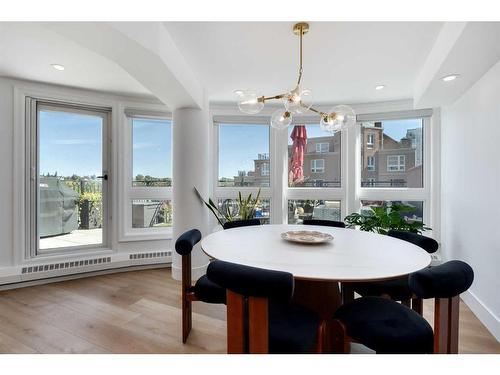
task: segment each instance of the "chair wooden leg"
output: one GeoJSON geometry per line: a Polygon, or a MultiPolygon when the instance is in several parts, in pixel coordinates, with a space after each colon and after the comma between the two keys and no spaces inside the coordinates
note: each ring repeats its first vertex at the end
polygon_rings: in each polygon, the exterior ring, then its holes
{"type": "Polygon", "coordinates": [[[451,298],[435,298],[435,305],[434,336],[434,353],[458,354],[459,317],[459,302],[460,304],[459,295],[451,298]]]}
{"type": "Polygon", "coordinates": [[[434,353],[439,354],[448,354],[454,352],[458,352],[458,296],[451,298],[435,298],[434,339],[434,353]]]}
{"type": "Polygon", "coordinates": [[[192,299],[188,298],[191,293],[191,260],[190,255],[182,255],[182,289],[181,293],[182,315],[182,337],[183,343],[186,343],[188,337],[192,327],[192,299]]]}
{"type": "Polygon", "coordinates": [[[269,353],[269,339],[268,300],[267,298],[249,297],[248,300],[248,345],[250,354],[265,354],[269,353]]]}
{"type": "Polygon", "coordinates": [[[345,304],[353,301],[354,299],[354,289],[351,285],[343,283],[341,285],[341,289],[342,303],[345,304]]]}
{"type": "Polygon", "coordinates": [[[183,299],[182,304],[182,335],[183,343],[186,343],[188,337],[192,327],[192,302],[187,300],[188,299],[183,299]]]}
{"type": "Polygon", "coordinates": [[[247,350],[246,346],[245,323],[245,301],[243,296],[237,294],[227,290],[227,350],[228,354],[244,354],[247,350]]]}
{"type": "Polygon", "coordinates": [[[412,298],[411,303],[411,308],[420,315],[423,316],[423,300],[420,298],[412,298]]]}
{"type": "Polygon", "coordinates": [[[328,336],[326,331],[327,327],[327,323],[326,321],[322,321],[318,328],[317,333],[317,337],[316,344],[311,353],[315,353],[320,354],[325,352],[325,348],[328,343],[327,340],[328,340],[328,336]]]}
{"type": "Polygon", "coordinates": [[[348,354],[350,351],[350,342],[349,342],[345,327],[339,320],[332,320],[331,323],[329,336],[332,343],[332,352],[339,354],[348,354]]]}
{"type": "Polygon", "coordinates": [[[449,308],[448,341],[448,346],[447,344],[449,354],[458,354],[458,345],[459,323],[459,303],[460,305],[459,295],[449,299],[449,308]]]}

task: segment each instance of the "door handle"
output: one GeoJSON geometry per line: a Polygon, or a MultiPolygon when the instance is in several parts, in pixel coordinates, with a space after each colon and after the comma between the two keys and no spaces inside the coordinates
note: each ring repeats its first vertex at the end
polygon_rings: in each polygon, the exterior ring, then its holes
{"type": "Polygon", "coordinates": [[[108,180],[108,176],[109,175],[105,174],[101,176],[97,176],[97,178],[101,178],[105,180],[108,180]]]}

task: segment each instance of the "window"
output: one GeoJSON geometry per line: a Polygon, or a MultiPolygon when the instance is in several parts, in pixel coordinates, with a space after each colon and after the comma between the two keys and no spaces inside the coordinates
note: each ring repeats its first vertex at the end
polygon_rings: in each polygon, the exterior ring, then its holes
{"type": "Polygon", "coordinates": [[[30,227],[29,233],[30,252],[32,256],[56,252],[72,252],[87,248],[105,247],[107,240],[107,174],[108,110],[91,108],[69,104],[60,104],[46,103],[28,97],[26,103],[29,112],[36,111],[36,116],[30,115],[31,120],[27,132],[29,148],[29,170],[36,171],[32,176],[29,192],[29,207],[30,227]]]}
{"type": "Polygon", "coordinates": [[[388,155],[387,158],[387,171],[405,171],[405,156],[403,155],[388,155]]]}
{"type": "MultiPolygon", "coordinates": [[[[219,211],[226,213],[230,216],[237,220],[241,218],[240,213],[240,209],[236,199],[226,198],[218,198],[218,205],[219,211]]],[[[260,219],[262,224],[269,224],[270,220],[270,199],[264,198],[259,200],[256,205],[254,217],[260,219]]]]}
{"type": "Polygon", "coordinates": [[[328,153],[329,151],[329,143],[317,143],[316,146],[316,153],[328,153]]]}
{"type": "Polygon", "coordinates": [[[410,118],[406,119],[397,119],[374,121],[361,121],[361,138],[367,142],[361,145],[361,160],[367,162],[367,166],[362,166],[361,177],[361,187],[392,188],[422,188],[424,172],[424,125],[427,120],[423,118],[410,118]],[[377,169],[370,167],[370,157],[377,158],[379,165],[377,169]],[[368,183],[370,178],[374,178],[376,183],[368,183]]]}
{"type": "Polygon", "coordinates": [[[386,209],[390,209],[392,205],[396,204],[405,207],[403,212],[400,213],[400,216],[407,221],[423,221],[423,201],[385,201],[381,200],[377,201],[363,200],[361,202],[361,212],[370,213],[372,207],[385,207],[386,209]]]}
{"type": "Polygon", "coordinates": [[[323,159],[315,159],[311,161],[311,172],[314,173],[324,173],[325,167],[325,160],[323,159]]]}
{"type": "Polygon", "coordinates": [[[312,173],[323,173],[321,177],[323,181],[322,187],[335,188],[340,188],[341,184],[341,132],[333,134],[323,131],[318,124],[305,124],[302,129],[297,126],[290,126],[288,130],[288,186],[305,188],[318,186],[313,182],[316,178],[312,173]],[[318,153],[325,154],[321,156],[323,158],[318,160],[318,153]]]}
{"type": "Polygon", "coordinates": [[[374,135],[373,133],[369,133],[368,135],[367,133],[367,140],[366,144],[367,148],[372,149],[374,145],[374,135]]]}
{"type": "Polygon", "coordinates": [[[367,159],[367,170],[370,171],[375,171],[375,161],[374,156],[368,156],[367,159]]]}
{"type": "Polygon", "coordinates": [[[132,228],[164,228],[172,226],[172,204],[171,200],[134,199],[132,202],[132,228]]]}
{"type": "Polygon", "coordinates": [[[261,163],[261,176],[269,176],[270,172],[269,163],[267,162],[263,162],[265,163],[261,163]]]}
{"type": "Polygon", "coordinates": [[[219,126],[218,161],[218,187],[270,187],[269,158],[269,126],[262,124],[231,124],[221,123],[219,126]],[[263,168],[260,173],[258,173],[258,168],[263,168]]]}
{"type": "Polygon", "coordinates": [[[132,185],[135,187],[168,187],[172,186],[172,136],[171,121],[163,119],[139,118],[132,118],[132,146],[133,162],[132,171],[132,185]]]}
{"type": "Polygon", "coordinates": [[[137,114],[133,112],[127,112],[129,128],[130,142],[126,144],[131,153],[131,163],[126,164],[125,183],[123,189],[124,194],[122,220],[120,231],[120,240],[132,241],[139,240],[162,239],[170,238],[172,234],[173,217],[172,210],[172,122],[168,114],[161,115],[160,111],[156,111],[150,115],[144,110],[137,114]]]}
{"type": "Polygon", "coordinates": [[[318,219],[325,220],[342,221],[341,216],[340,201],[334,200],[329,200],[302,199],[298,200],[288,200],[288,224],[300,224],[305,219],[318,219]]]}
{"type": "MultiPolygon", "coordinates": [[[[312,117],[304,116],[298,120],[302,125],[290,125],[285,132],[268,126],[269,119],[265,116],[232,116],[224,115],[214,117],[215,155],[219,156],[214,168],[213,200],[221,205],[226,202],[225,206],[235,202],[240,192],[244,198],[251,192],[254,196],[261,188],[261,199],[269,202],[272,209],[262,209],[272,223],[301,223],[304,218],[329,218],[339,221],[348,214],[359,211],[363,202],[421,202],[428,212],[428,203],[432,201],[432,186],[424,188],[424,165],[431,154],[423,154],[424,145],[430,144],[430,138],[424,138],[424,128],[427,137],[431,136],[431,110],[358,114],[358,127],[332,134],[322,130],[312,117]],[[268,187],[255,184],[257,178],[263,179],[271,175],[275,179],[268,187]],[[254,128],[264,129],[256,141],[248,142],[252,134],[246,131],[254,128]],[[342,181],[342,170],[347,171],[347,178],[342,181]],[[244,152],[249,147],[252,153],[244,152]],[[342,148],[343,143],[351,146],[342,148]],[[388,160],[391,170],[387,170],[388,160]]],[[[431,182],[429,171],[425,168],[427,181],[431,182]]],[[[429,216],[422,219],[429,221],[429,216]]],[[[217,225],[214,219],[212,225],[217,225]]]]}

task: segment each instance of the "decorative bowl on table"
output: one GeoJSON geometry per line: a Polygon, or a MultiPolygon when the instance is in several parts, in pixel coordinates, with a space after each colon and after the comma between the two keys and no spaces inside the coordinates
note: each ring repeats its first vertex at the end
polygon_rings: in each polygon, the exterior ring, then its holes
{"type": "Polygon", "coordinates": [[[288,241],[300,243],[305,244],[316,244],[328,242],[333,240],[333,236],[327,233],[320,232],[316,231],[302,230],[298,230],[296,231],[289,231],[281,233],[281,238],[288,241]]]}

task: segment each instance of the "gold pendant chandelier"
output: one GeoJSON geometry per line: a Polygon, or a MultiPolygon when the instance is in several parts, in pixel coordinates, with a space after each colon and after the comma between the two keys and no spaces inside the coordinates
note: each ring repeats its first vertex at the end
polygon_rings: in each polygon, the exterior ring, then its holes
{"type": "Polygon", "coordinates": [[[237,96],[239,111],[249,114],[257,114],[263,109],[266,102],[272,100],[282,100],[284,107],[277,110],[272,114],[270,123],[273,128],[280,129],[286,128],[291,124],[293,119],[293,115],[306,113],[308,111],[313,112],[320,116],[320,125],[322,129],[334,133],[344,129],[355,124],[356,120],[356,116],[354,110],[350,107],[346,105],[337,105],[327,112],[320,111],[312,107],[312,94],[311,90],[301,87],[301,82],[303,70],[302,65],[302,43],[303,37],[309,30],[309,23],[296,23],[293,28],[293,33],[298,36],[300,40],[300,64],[297,83],[295,88],[283,94],[272,96],[259,96],[256,92],[249,90],[234,90],[237,96]]]}

